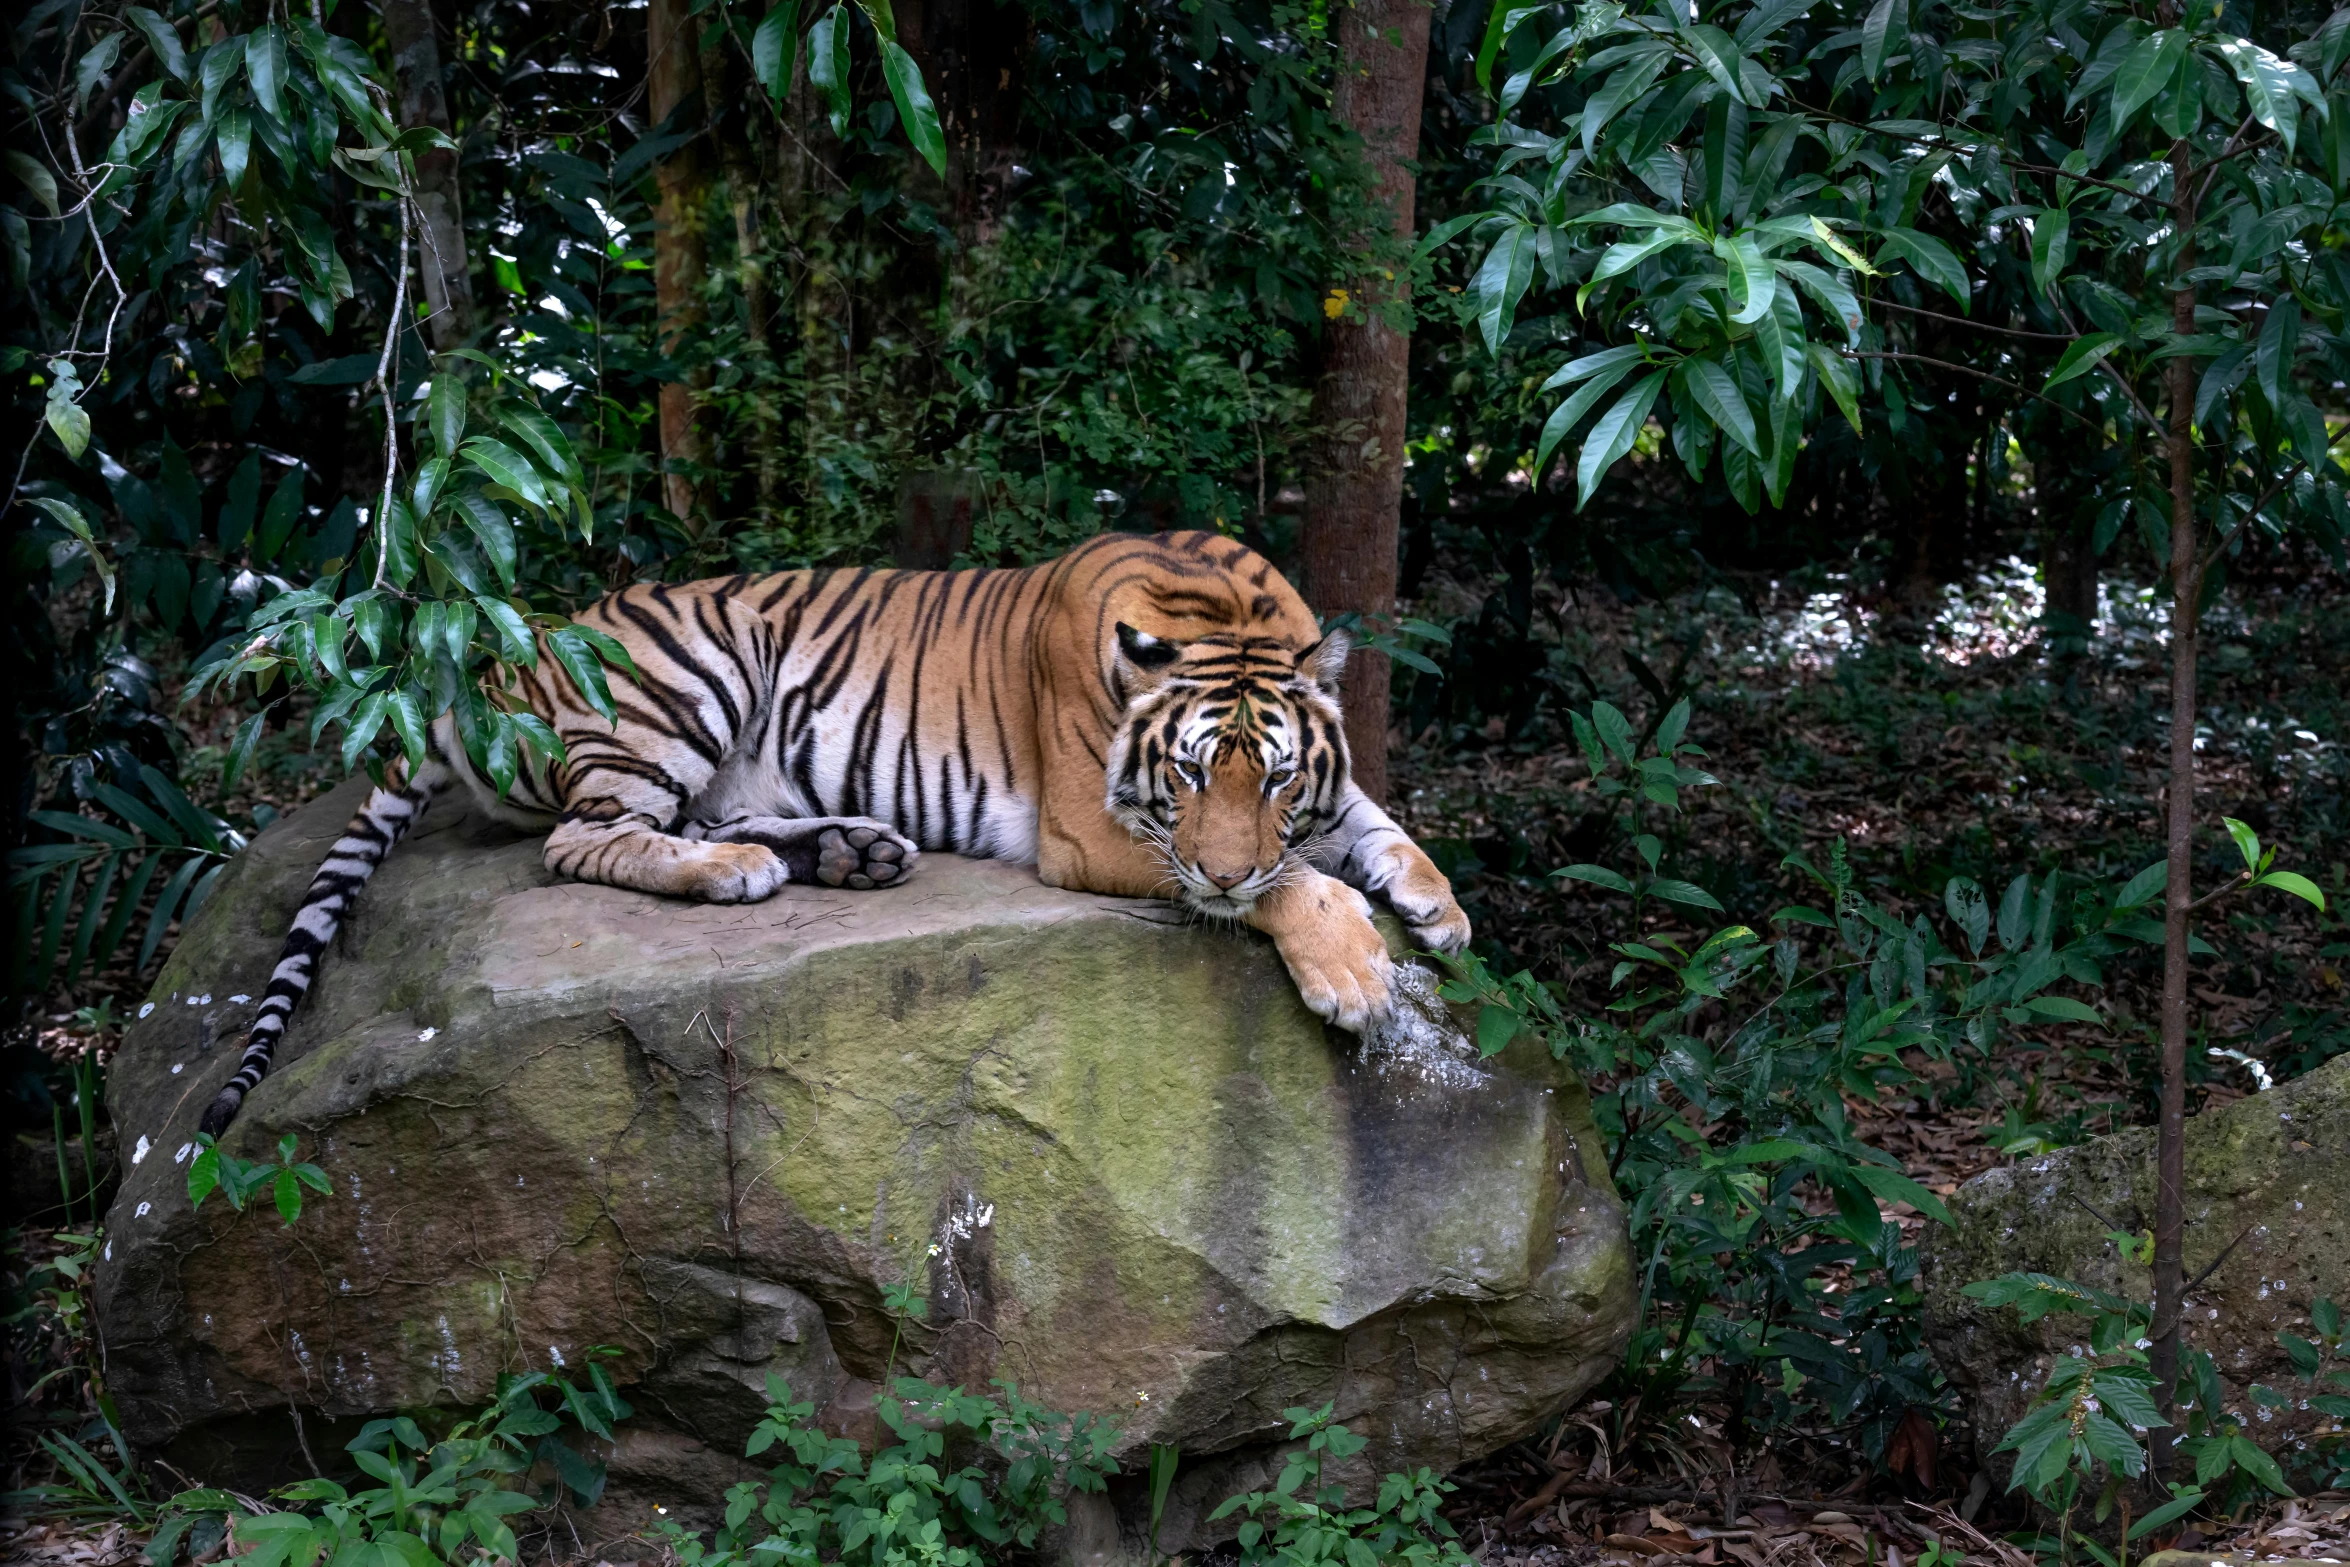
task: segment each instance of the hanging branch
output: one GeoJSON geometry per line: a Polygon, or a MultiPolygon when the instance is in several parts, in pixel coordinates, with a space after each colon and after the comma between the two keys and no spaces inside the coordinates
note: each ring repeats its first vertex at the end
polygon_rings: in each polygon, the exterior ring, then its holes
{"type": "Polygon", "coordinates": [[[390,369],[395,360],[397,341],[403,322],[411,245],[412,203],[403,154],[398,201],[401,226],[394,298],[375,377],[380,388],[385,421],[384,475],[375,524],[378,535],[378,555],[372,587],[383,589],[388,568],[391,507],[398,460],[396,415],[390,369]]]}

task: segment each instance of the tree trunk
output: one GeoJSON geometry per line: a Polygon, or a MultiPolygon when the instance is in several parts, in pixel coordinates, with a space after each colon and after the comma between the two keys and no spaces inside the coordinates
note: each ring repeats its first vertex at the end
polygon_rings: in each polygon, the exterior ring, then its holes
{"type": "MultiPolygon", "coordinates": [[[[2183,1149],[2190,962],[2195,762],[2197,619],[2200,580],[2193,486],[2192,409],[2195,382],[2192,362],[2182,356],[2167,366],[2169,427],[2166,439],[2171,497],[2171,723],[2168,791],[2164,982],[2161,1007],[2160,1088],[2153,1265],[2154,1302],[2151,1361],[2165,1414],[2170,1413],[2179,1359],[2184,1269],[2183,1149]]],[[[2194,202],[2189,144],[2181,139],[2172,145],[2173,220],[2183,243],[2172,276],[2185,277],[2193,267],[2194,202]]],[[[2188,336],[2195,330],[2196,289],[2190,282],[2172,291],[2174,329],[2188,336]]],[[[2156,1444],[2157,1467],[2167,1467],[2172,1442],[2156,1444]]]]}
{"type": "MultiPolygon", "coordinates": [[[[702,291],[707,269],[703,216],[709,188],[708,159],[701,139],[683,144],[656,162],[655,288],[663,354],[674,356],[702,321],[702,291]]],[[[695,35],[698,24],[691,15],[688,0],[651,0],[648,18],[648,92],[650,112],[656,124],[666,123],[689,101],[698,115],[701,78],[695,35]]],[[[694,381],[666,379],[659,388],[658,423],[664,465],[663,505],[691,526],[700,507],[697,472],[707,461],[706,443],[698,422],[694,381]]]]}
{"type": "MultiPolygon", "coordinates": [[[[755,379],[751,390],[752,426],[750,433],[758,515],[772,523],[781,504],[784,473],[779,390],[775,383],[771,339],[772,299],[766,276],[766,248],[758,202],[760,183],[741,121],[729,116],[729,58],[723,33],[703,52],[699,67],[705,117],[724,172],[736,240],[735,275],[741,290],[748,366],[755,379]]],[[[756,83],[748,85],[752,115],[765,117],[756,83]]]]}
{"type": "MultiPolygon", "coordinates": [[[[422,281],[430,316],[427,325],[435,348],[446,349],[464,345],[475,330],[475,315],[462,213],[458,153],[452,149],[426,151],[415,156],[414,200],[423,221],[422,281]]],[[[451,129],[441,57],[430,0],[385,0],[380,14],[398,79],[401,125],[411,128],[426,126],[448,133],[451,129]]]]}
{"type": "MultiPolygon", "coordinates": [[[[1315,388],[1310,420],[1317,433],[1309,462],[1299,551],[1306,598],[1323,614],[1352,610],[1374,623],[1394,612],[1406,432],[1409,332],[1387,321],[1387,310],[1408,306],[1408,286],[1378,267],[1349,282],[1349,308],[1327,330],[1323,373],[1315,388]]],[[[1430,20],[1425,0],[1360,0],[1335,14],[1342,58],[1332,111],[1362,139],[1371,174],[1373,207],[1362,239],[1375,240],[1380,219],[1406,244],[1414,231],[1414,177],[1430,20]]],[[[1382,654],[1359,654],[1348,665],[1341,697],[1356,783],[1376,802],[1386,800],[1390,661],[1382,654]]]]}

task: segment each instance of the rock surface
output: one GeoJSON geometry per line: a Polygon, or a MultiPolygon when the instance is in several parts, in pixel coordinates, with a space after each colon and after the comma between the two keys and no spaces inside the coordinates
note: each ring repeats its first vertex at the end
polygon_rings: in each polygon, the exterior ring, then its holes
{"type": "MultiPolygon", "coordinates": [[[[2252,1381],[2304,1397],[2276,1335],[2281,1330],[2308,1336],[2311,1306],[2322,1296],[2350,1309],[2350,1057],[2343,1056],[2294,1081],[2191,1117],[2187,1123],[2186,1266],[2189,1281],[2219,1262],[2188,1297],[2187,1343],[2212,1354],[2235,1408],[2265,1416],[2239,1400],[2252,1381]]],[[[1965,1284],[2013,1271],[2043,1272],[2140,1300],[2151,1299],[2150,1269],[2125,1260],[2106,1232],[2139,1232],[2152,1226],[2155,1132],[2138,1128],[1988,1172],[1963,1186],[1949,1203],[1956,1227],[1928,1230],[1921,1266],[1930,1344],[1943,1371],[1958,1390],[1980,1452],[1988,1455],[2021,1416],[2057,1354],[2066,1353],[2086,1335],[2085,1319],[2050,1317],[2025,1330],[2012,1309],[1991,1310],[1959,1293],[1965,1284]]]]}
{"type": "MultiPolygon", "coordinates": [[[[1186,1459],[1161,1542],[1176,1549],[1217,1499],[1260,1475],[1290,1405],[1328,1402],[1373,1440],[1362,1467],[1453,1466],[1523,1435],[1601,1376],[1628,1335],[1634,1306],[1624,1222],[1580,1086],[1562,1070],[1361,1049],[1308,1014],[1261,936],[1189,923],[1167,906],[1058,891],[1006,864],[929,856],[907,887],[863,894],[794,887],[760,906],[708,907],[553,879],[536,842],[468,818],[433,820],[378,873],[226,1148],[257,1159],[291,1130],[335,1184],[290,1230],[270,1211],[188,1206],[184,1177],[197,1115],[232,1068],[289,914],[360,792],[355,782],[269,830],[232,869],[165,969],[113,1068],[113,1113],[130,1157],[94,1286],[109,1384],[133,1437],[217,1478],[285,1478],[289,1405],[319,1452],[341,1424],[400,1406],[480,1404],[502,1370],[547,1369],[609,1343],[636,1411],[612,1460],[616,1493],[692,1502],[729,1484],[773,1370],[842,1430],[865,1428],[894,1347],[884,1287],[912,1281],[930,1303],[894,1350],[896,1369],[975,1387],[1001,1376],[1047,1406],[1116,1415],[1123,1456],[1175,1441],[1186,1459]]],[[[1140,1461],[1128,1463],[1117,1510],[1134,1529],[1140,1461]]]]}

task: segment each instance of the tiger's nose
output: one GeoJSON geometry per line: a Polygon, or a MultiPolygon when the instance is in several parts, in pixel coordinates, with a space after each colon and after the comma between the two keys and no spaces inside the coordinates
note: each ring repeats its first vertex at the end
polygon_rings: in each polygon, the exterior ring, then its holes
{"type": "Polygon", "coordinates": [[[1249,872],[1245,868],[1228,874],[1212,870],[1202,865],[1200,868],[1203,875],[1221,890],[1228,890],[1240,884],[1248,878],[1249,872]]]}

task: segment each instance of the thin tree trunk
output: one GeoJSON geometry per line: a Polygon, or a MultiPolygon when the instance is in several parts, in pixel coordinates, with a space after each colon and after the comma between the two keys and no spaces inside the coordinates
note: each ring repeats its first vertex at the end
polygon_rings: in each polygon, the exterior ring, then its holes
{"type": "MultiPolygon", "coordinates": [[[[475,331],[475,314],[462,212],[458,152],[444,148],[416,155],[414,198],[423,220],[422,282],[430,315],[428,327],[435,348],[446,349],[463,345],[475,331]]],[[[402,126],[452,130],[442,63],[430,0],[384,0],[381,17],[397,75],[402,126]]]]}
{"type": "MultiPolygon", "coordinates": [[[[2171,495],[2171,716],[2165,914],[2165,969],[2161,1010],[2160,1087],[2153,1267],[2154,1299],[2151,1360],[2165,1412],[2169,1412],[2180,1356],[2184,1225],[2183,1162],[2193,824],[2194,820],[2198,578],[2191,433],[2194,366],[2182,356],[2167,368],[2169,427],[2166,439],[2171,495]]],[[[2184,277],[2193,267],[2194,202],[2188,142],[2179,139],[2172,146],[2173,220],[2183,242],[2173,276],[2184,277]]],[[[2190,282],[2172,291],[2174,330],[2191,335],[2195,325],[2196,290],[2190,282]]],[[[2158,1465],[2169,1459],[2170,1443],[2157,1445],[2158,1465]]]]}
{"type": "MultiPolygon", "coordinates": [[[[760,184],[742,124],[727,115],[730,72],[722,34],[700,59],[700,75],[706,121],[715,140],[725,177],[736,240],[735,274],[741,289],[748,355],[754,376],[773,374],[771,336],[772,299],[766,275],[766,249],[758,200],[760,184]]],[[[752,453],[759,515],[771,520],[781,503],[783,476],[781,416],[777,389],[772,379],[752,387],[752,453]]],[[[756,84],[751,84],[751,114],[764,118],[756,84]]]]}
{"type": "MultiPolygon", "coordinates": [[[[675,355],[703,320],[702,292],[707,270],[704,218],[709,182],[707,158],[700,138],[681,145],[656,163],[655,292],[664,355],[675,355]]],[[[694,37],[697,26],[686,0],[651,0],[648,18],[648,96],[654,122],[665,123],[683,105],[700,97],[701,77],[694,37]]],[[[663,381],[658,396],[658,424],[664,464],[663,503],[670,512],[690,522],[700,510],[696,473],[707,461],[707,446],[698,420],[693,380],[663,381]]]]}
{"type": "MultiPolygon", "coordinates": [[[[1398,569],[1398,538],[1406,437],[1409,332],[1387,323],[1386,309],[1408,303],[1408,288],[1382,267],[1350,281],[1351,309],[1328,327],[1323,374],[1316,385],[1310,419],[1317,433],[1309,460],[1300,554],[1307,599],[1323,614],[1352,610],[1369,619],[1393,615],[1398,569]]],[[[1332,103],[1336,117],[1361,137],[1373,177],[1372,194],[1394,235],[1408,243],[1414,227],[1415,182],[1409,162],[1416,157],[1431,13],[1424,0],[1360,0],[1336,15],[1342,61],[1332,103]]],[[[1362,654],[1349,661],[1341,698],[1356,781],[1375,802],[1386,800],[1390,662],[1384,655],[1362,654]]]]}

